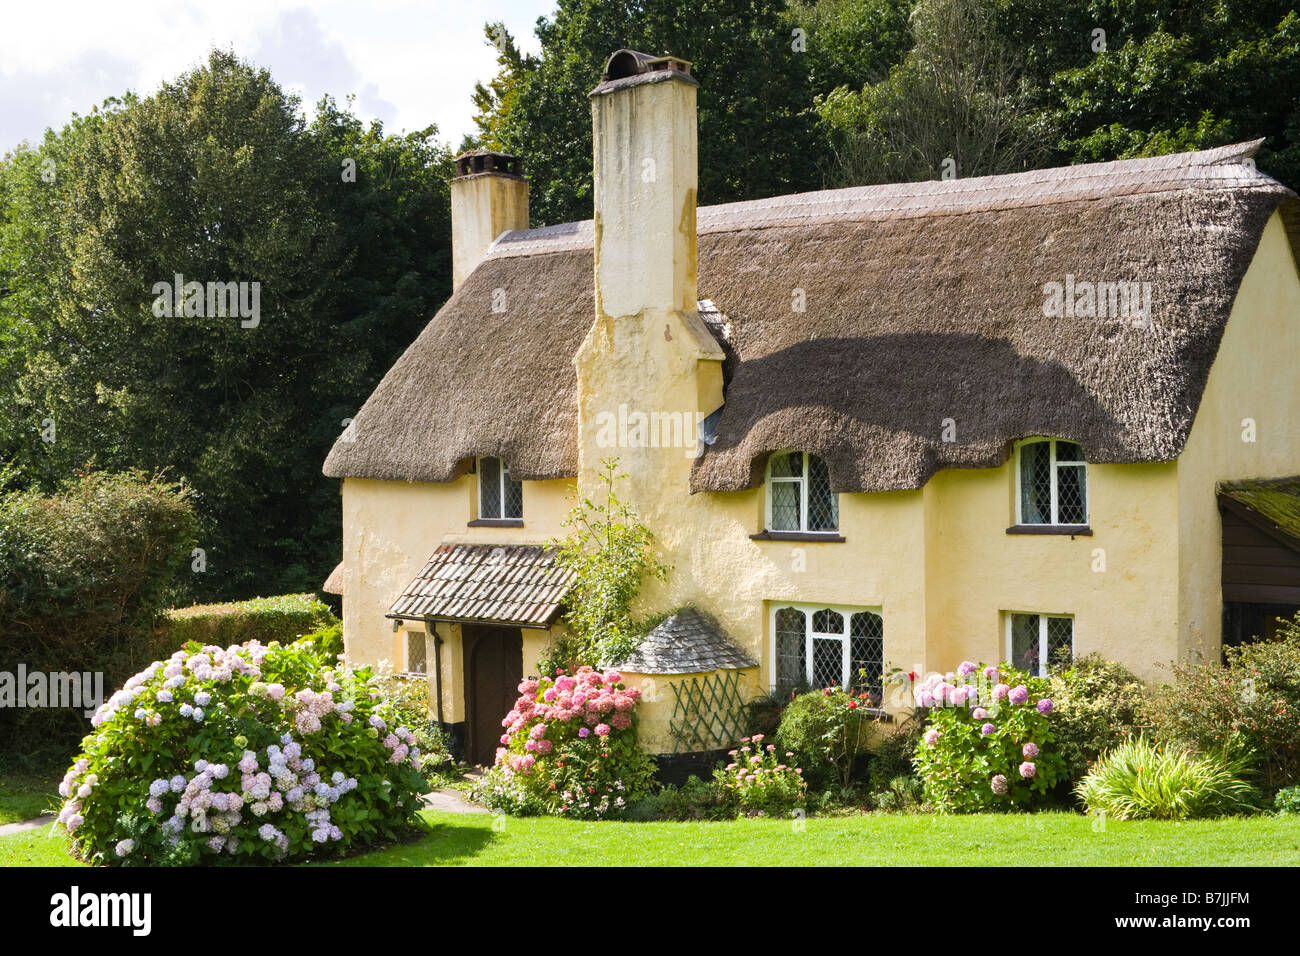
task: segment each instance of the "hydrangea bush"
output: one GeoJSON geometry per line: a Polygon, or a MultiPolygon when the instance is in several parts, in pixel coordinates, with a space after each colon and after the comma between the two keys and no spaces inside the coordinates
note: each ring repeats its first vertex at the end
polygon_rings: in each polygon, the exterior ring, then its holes
{"type": "Polygon", "coordinates": [[[328,657],[311,642],[286,646],[253,642],[224,649],[193,643],[129,679],[96,713],[81,753],[59,787],[64,801],[59,817],[84,860],[112,864],[162,864],[243,863],[291,859],[318,850],[344,851],[355,843],[394,838],[414,825],[425,785],[412,732],[396,723],[394,710],[371,685],[369,669],[330,668],[328,657]]]}
{"type": "Polygon", "coordinates": [[[913,759],[924,786],[925,799],[941,812],[971,812],[1028,807],[1036,801],[1040,802],[1066,773],[1064,758],[1052,746],[1051,714],[1054,710],[1048,681],[1008,667],[983,667],[968,661],[961,664],[955,674],[934,675],[913,686],[917,706],[928,709],[929,723],[913,759]]]}
{"type": "MultiPolygon", "coordinates": [[[[804,805],[806,785],[802,777],[803,770],[782,762],[775,744],[763,744],[764,735],[758,734],[741,739],[741,747],[729,751],[732,762],[714,771],[714,784],[728,796],[736,801],[743,811],[773,815],[784,814],[804,805]]],[[[793,752],[785,752],[785,759],[793,758],[793,752]]]]}
{"type": "Polygon", "coordinates": [[[653,760],[640,749],[636,739],[635,710],[640,690],[624,687],[620,673],[612,671],[602,673],[584,665],[573,674],[558,673],[555,677],[528,678],[518,685],[520,696],[501,724],[505,728],[494,767],[483,775],[475,794],[491,808],[521,815],[544,813],[579,818],[598,818],[616,815],[649,792],[654,768],[653,760]]]}

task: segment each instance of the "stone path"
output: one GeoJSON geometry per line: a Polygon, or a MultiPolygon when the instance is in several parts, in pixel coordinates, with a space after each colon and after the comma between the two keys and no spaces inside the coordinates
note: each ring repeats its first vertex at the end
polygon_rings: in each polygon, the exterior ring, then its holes
{"type": "Polygon", "coordinates": [[[469,803],[463,797],[460,792],[454,789],[445,789],[423,795],[422,799],[428,808],[441,811],[477,814],[485,814],[491,812],[485,808],[469,803]]]}
{"type": "Polygon", "coordinates": [[[0,837],[48,826],[55,821],[56,817],[51,814],[24,821],[0,825],[0,837]]]}

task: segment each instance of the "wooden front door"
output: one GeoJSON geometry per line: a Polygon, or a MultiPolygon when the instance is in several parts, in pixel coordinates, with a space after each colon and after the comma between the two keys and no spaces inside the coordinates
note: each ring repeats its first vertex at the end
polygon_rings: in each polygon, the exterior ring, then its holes
{"type": "Polygon", "coordinates": [[[520,629],[478,625],[463,625],[462,632],[465,642],[465,675],[467,736],[466,747],[468,761],[483,766],[492,766],[503,731],[501,720],[510,711],[518,697],[517,687],[522,678],[522,635],[520,629]]]}

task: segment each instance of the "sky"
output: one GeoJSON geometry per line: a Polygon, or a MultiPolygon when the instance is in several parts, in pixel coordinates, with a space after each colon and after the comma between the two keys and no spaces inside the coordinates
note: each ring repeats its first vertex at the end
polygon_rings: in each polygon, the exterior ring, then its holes
{"type": "Polygon", "coordinates": [[[554,0],[474,0],[467,2],[388,0],[285,2],[278,0],[223,0],[201,4],[157,0],[4,0],[3,27],[0,31],[0,155],[26,140],[37,144],[47,127],[60,128],[74,112],[84,114],[108,97],[132,90],[147,96],[163,82],[203,62],[212,46],[226,49],[269,70],[282,87],[301,96],[305,109],[327,92],[342,104],[348,94],[357,94],[354,109],[363,119],[380,118],[388,131],[416,130],[435,123],[441,139],[456,148],[464,134],[474,131],[471,96],[475,82],[489,80],[496,72],[495,52],[483,35],[484,22],[502,20],[525,52],[538,52],[533,29],[538,16],[553,14],[554,0]]]}

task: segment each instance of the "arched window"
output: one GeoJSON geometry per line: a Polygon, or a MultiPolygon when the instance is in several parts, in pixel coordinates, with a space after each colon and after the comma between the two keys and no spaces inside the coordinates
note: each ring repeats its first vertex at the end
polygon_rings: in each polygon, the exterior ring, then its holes
{"type": "Polygon", "coordinates": [[[883,623],[879,612],[859,609],[790,605],[777,608],[772,612],[775,649],[775,683],[777,692],[784,696],[803,690],[839,686],[854,693],[867,692],[877,706],[882,699],[883,653],[883,623]]]}
{"type": "Polygon", "coordinates": [[[1024,525],[1084,525],[1088,524],[1087,467],[1082,448],[1076,443],[1055,439],[1031,439],[1019,444],[1016,449],[1017,499],[1017,523],[1024,525]]]}
{"type": "Polygon", "coordinates": [[[772,454],[768,459],[766,480],[767,494],[767,530],[781,532],[836,532],[838,528],[838,496],[831,491],[828,471],[825,462],[820,458],[805,452],[785,451],[772,454]]]}
{"type": "Polygon", "coordinates": [[[522,519],[522,484],[510,478],[508,468],[500,458],[484,457],[478,459],[479,495],[479,520],[522,519]]]}

